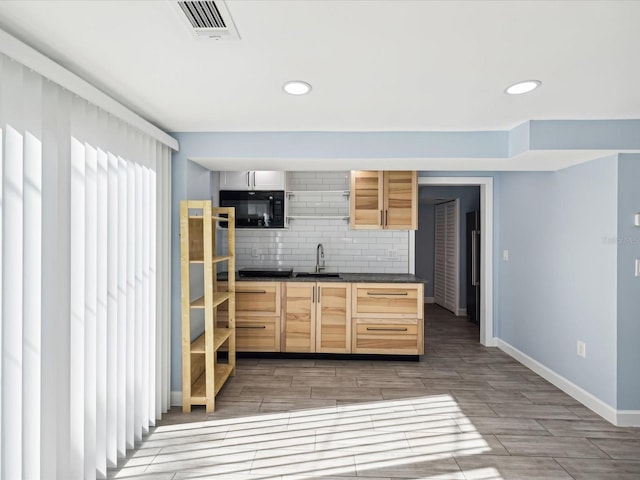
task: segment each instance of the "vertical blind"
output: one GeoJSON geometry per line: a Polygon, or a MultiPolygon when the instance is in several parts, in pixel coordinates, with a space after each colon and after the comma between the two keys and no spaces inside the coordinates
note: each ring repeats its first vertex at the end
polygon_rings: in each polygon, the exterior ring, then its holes
{"type": "Polygon", "coordinates": [[[170,148],[0,53],[0,320],[0,475],[3,480],[47,478],[64,480],[106,478],[108,466],[112,468],[169,407],[169,382],[170,148]]]}

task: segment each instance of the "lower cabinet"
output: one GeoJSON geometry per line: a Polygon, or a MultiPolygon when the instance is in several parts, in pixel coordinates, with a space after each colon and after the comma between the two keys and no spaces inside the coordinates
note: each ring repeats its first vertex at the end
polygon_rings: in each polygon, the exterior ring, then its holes
{"type": "Polygon", "coordinates": [[[422,320],[416,319],[377,319],[359,318],[353,320],[353,339],[352,352],[364,354],[420,355],[424,353],[422,320]]]}
{"type": "Polygon", "coordinates": [[[347,283],[318,282],[317,287],[316,320],[316,353],[351,353],[351,284],[347,283]]]}
{"type": "MultiPolygon", "coordinates": [[[[280,313],[281,307],[281,282],[236,282],[236,350],[242,352],[280,352],[281,348],[280,342],[281,338],[280,325],[281,317],[280,313]]],[[[217,322],[226,322],[226,312],[221,311],[217,322]]],[[[219,289],[225,290],[226,282],[219,282],[219,289]]]]}
{"type": "Polygon", "coordinates": [[[282,352],[311,353],[315,352],[315,330],[316,310],[315,306],[316,284],[309,282],[285,282],[284,287],[282,313],[282,352]]]}
{"type": "MultiPolygon", "coordinates": [[[[263,282],[242,281],[236,283],[236,350],[242,352],[337,353],[420,355],[424,353],[423,301],[424,293],[422,284],[343,283],[338,282],[263,282]]],[[[223,326],[227,320],[227,312],[221,309],[218,313],[217,322],[223,326]]],[[[226,282],[218,282],[218,290],[226,291],[226,282]]]]}
{"type": "Polygon", "coordinates": [[[285,282],[283,300],[282,352],[309,353],[351,353],[351,288],[349,283],[321,282],[285,282]]]}
{"type": "Polygon", "coordinates": [[[424,354],[424,284],[352,284],[352,353],[375,354],[420,355],[424,354]]]}

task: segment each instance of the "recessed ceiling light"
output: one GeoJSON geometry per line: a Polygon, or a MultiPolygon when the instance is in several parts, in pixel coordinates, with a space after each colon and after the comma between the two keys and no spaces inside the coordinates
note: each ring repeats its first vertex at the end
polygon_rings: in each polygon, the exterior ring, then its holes
{"type": "Polygon", "coordinates": [[[283,86],[284,91],[289,94],[294,95],[302,95],[306,94],[310,92],[312,87],[309,83],[302,81],[296,80],[294,81],[290,81],[286,82],[283,86]]]}
{"type": "Polygon", "coordinates": [[[527,93],[532,91],[540,86],[542,82],[538,80],[529,80],[525,81],[519,82],[508,87],[504,92],[511,95],[517,95],[527,93]]]}

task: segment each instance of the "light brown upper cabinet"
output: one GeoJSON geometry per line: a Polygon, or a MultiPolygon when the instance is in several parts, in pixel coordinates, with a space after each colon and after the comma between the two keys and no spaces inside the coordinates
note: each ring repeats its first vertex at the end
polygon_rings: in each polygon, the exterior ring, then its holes
{"type": "Polygon", "coordinates": [[[418,187],[416,171],[351,171],[351,180],[350,229],[381,229],[404,230],[417,230],[418,187]]]}

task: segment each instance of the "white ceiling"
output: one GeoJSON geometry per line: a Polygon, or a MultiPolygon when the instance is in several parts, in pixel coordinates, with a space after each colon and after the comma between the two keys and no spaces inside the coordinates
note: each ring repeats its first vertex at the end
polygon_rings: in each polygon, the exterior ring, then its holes
{"type": "Polygon", "coordinates": [[[505,130],[530,119],[640,118],[640,2],[630,1],[496,1],[488,2],[349,0],[227,0],[226,4],[240,33],[241,41],[196,41],[169,0],[117,1],[6,1],[0,1],[0,26],[100,88],[166,131],[442,131],[505,130]],[[502,92],[509,84],[526,79],[539,79],[544,83],[539,90],[525,96],[507,96],[502,92]],[[280,86],[288,79],[303,79],[314,85],[312,94],[301,97],[284,95],[280,86]]]}

